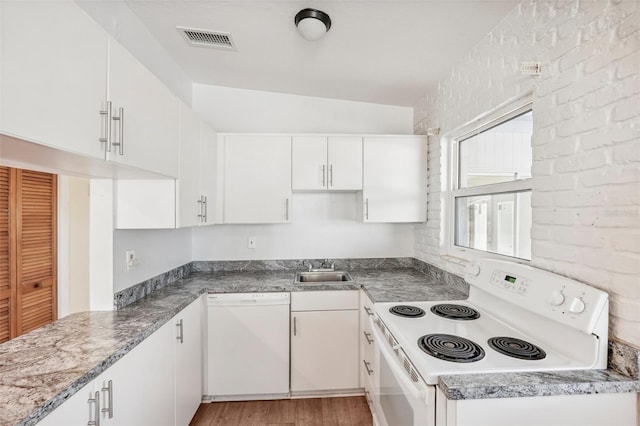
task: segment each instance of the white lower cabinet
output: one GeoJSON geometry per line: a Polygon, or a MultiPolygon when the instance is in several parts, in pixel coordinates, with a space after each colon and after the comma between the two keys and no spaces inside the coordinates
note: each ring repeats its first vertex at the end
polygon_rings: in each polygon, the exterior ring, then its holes
{"type": "Polygon", "coordinates": [[[291,303],[291,394],[334,391],[335,392],[355,390],[359,387],[358,366],[358,334],[359,330],[358,311],[358,291],[292,292],[291,303]]]}
{"type": "Polygon", "coordinates": [[[203,392],[203,344],[202,324],[204,304],[202,298],[199,298],[174,318],[173,323],[176,328],[175,351],[174,371],[175,375],[175,424],[179,426],[188,425],[201,403],[203,392]]]}
{"type": "Polygon", "coordinates": [[[46,417],[37,424],[41,426],[60,426],[87,425],[89,421],[94,421],[95,417],[95,411],[96,407],[94,402],[88,402],[95,397],[94,382],[92,381],[71,397],[46,417]]]}
{"type": "Polygon", "coordinates": [[[199,298],[137,346],[41,421],[40,425],[66,426],[91,424],[132,426],[137,425],[188,425],[202,399],[202,370],[201,331],[202,299],[199,298]]]}

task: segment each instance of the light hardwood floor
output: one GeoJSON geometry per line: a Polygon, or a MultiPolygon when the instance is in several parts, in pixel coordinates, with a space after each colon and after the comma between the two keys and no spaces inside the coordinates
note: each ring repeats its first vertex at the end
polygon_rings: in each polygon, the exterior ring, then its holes
{"type": "Polygon", "coordinates": [[[295,426],[318,425],[344,426],[349,425],[372,426],[372,418],[367,404],[364,397],[341,397],[337,398],[320,398],[262,401],[220,402],[201,404],[190,424],[194,426],[212,426],[216,425],[235,426],[295,426]]]}

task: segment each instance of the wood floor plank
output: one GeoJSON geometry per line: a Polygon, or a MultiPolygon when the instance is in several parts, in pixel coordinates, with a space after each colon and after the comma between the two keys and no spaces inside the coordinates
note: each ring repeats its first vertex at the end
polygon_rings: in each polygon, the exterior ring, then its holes
{"type": "Polygon", "coordinates": [[[364,397],[340,397],[338,398],[313,398],[258,401],[246,401],[218,402],[201,404],[189,425],[195,426],[317,426],[372,426],[372,418],[367,404],[364,397]]]}

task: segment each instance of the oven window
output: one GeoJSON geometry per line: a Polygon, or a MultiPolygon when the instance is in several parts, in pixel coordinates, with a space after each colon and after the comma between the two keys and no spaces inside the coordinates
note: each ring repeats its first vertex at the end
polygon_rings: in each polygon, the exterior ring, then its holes
{"type": "Polygon", "coordinates": [[[389,425],[398,426],[409,426],[414,425],[414,414],[412,406],[403,392],[401,386],[397,381],[393,373],[389,367],[385,359],[381,356],[380,365],[380,383],[379,400],[382,411],[386,421],[389,425]]]}
{"type": "Polygon", "coordinates": [[[533,113],[531,101],[498,112],[483,122],[477,122],[474,128],[451,140],[452,167],[453,172],[450,207],[451,232],[449,239],[452,251],[463,251],[471,255],[476,251],[481,255],[488,253],[526,260],[531,260],[531,239],[530,235],[532,223],[531,194],[531,176],[532,156],[531,139],[533,132],[533,113]]]}

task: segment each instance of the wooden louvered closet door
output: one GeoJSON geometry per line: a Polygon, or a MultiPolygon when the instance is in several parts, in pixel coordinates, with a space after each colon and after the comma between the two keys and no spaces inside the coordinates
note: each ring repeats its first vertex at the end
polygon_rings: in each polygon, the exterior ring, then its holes
{"type": "Polygon", "coordinates": [[[10,211],[11,205],[10,198],[12,193],[11,184],[15,179],[11,179],[12,169],[5,167],[0,167],[0,343],[8,340],[16,334],[15,327],[15,321],[11,320],[12,313],[16,310],[12,306],[12,302],[15,298],[15,272],[14,263],[11,254],[13,251],[11,238],[13,234],[10,232],[12,215],[10,211]]]}
{"type": "Polygon", "coordinates": [[[56,281],[57,273],[56,250],[56,221],[57,180],[55,175],[25,170],[17,170],[16,201],[16,234],[17,246],[16,257],[17,309],[16,325],[18,335],[23,334],[57,319],[57,288],[56,281]]]}
{"type": "Polygon", "coordinates": [[[44,325],[57,319],[57,257],[56,252],[57,238],[57,177],[50,174],[4,167],[0,167],[0,343],[44,325]]]}

